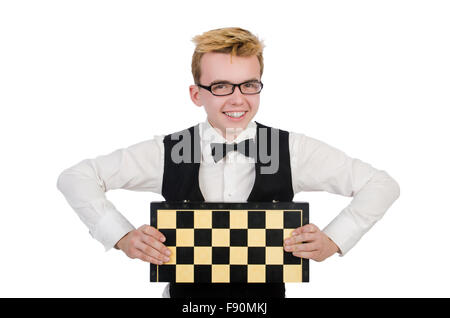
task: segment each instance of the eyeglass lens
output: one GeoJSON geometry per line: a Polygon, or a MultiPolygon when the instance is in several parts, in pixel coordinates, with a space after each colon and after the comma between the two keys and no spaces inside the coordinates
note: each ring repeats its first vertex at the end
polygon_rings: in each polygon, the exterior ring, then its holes
{"type": "MultiPolygon", "coordinates": [[[[227,95],[232,93],[234,85],[232,84],[223,83],[219,83],[211,86],[211,90],[214,94],[219,95],[227,95]]],[[[247,83],[242,83],[240,86],[241,92],[245,94],[254,94],[258,93],[261,89],[261,83],[257,82],[245,82],[247,83]]]]}

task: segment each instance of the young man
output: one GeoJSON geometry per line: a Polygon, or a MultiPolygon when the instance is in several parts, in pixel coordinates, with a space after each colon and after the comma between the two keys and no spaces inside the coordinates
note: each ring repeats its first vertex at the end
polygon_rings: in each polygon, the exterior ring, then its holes
{"type": "MultiPolygon", "coordinates": [[[[322,191],[354,197],[350,204],[322,231],[312,223],[296,229],[291,237],[285,240],[285,250],[296,256],[321,261],[336,253],[344,256],[357,242],[383,215],[399,195],[399,186],[389,175],[324,143],[301,134],[271,128],[252,121],[258,110],[262,87],[261,79],[263,72],[263,44],[249,31],[238,28],[225,28],[208,31],[194,38],[196,47],[192,60],[192,71],[195,84],[189,87],[191,98],[195,105],[205,108],[208,120],[181,132],[197,137],[192,139],[201,150],[197,161],[180,164],[173,156],[178,134],[157,137],[94,159],[87,159],[61,173],[57,186],[89,229],[92,236],[104,244],[106,251],[113,247],[121,250],[129,257],[156,264],[162,264],[169,261],[170,251],[164,245],[164,236],[156,229],[148,225],[143,225],[136,229],[106,198],[105,191],[119,188],[138,191],[150,191],[162,194],[167,201],[182,200],[216,202],[291,201],[296,193],[303,191],[322,191]],[[237,144],[250,140],[264,140],[263,130],[276,134],[276,142],[270,152],[277,155],[274,170],[263,172],[264,165],[259,155],[252,156],[235,148],[218,156],[214,148],[217,143],[237,144]]],[[[266,296],[273,297],[285,297],[285,284],[219,284],[213,285],[171,284],[165,291],[165,296],[176,297],[266,296]]]]}

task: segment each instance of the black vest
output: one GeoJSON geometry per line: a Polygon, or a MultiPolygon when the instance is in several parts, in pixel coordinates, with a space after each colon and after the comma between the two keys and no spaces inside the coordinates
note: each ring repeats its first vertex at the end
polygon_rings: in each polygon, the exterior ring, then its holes
{"type": "MultiPolygon", "coordinates": [[[[247,201],[253,202],[292,201],[294,195],[292,184],[289,147],[289,132],[265,126],[257,122],[256,142],[255,182],[247,201]],[[272,141],[273,137],[279,137],[279,165],[277,170],[272,173],[267,173],[273,164],[267,160],[272,154],[272,141]],[[267,138],[267,149],[260,149],[262,143],[259,141],[267,138]]],[[[192,201],[201,202],[205,201],[200,189],[198,180],[201,154],[200,149],[199,124],[183,131],[165,136],[164,141],[164,171],[162,187],[162,194],[166,201],[192,201]],[[172,151],[181,140],[188,141],[191,149],[190,153],[183,153],[185,148],[180,149],[179,155],[188,160],[177,162],[172,161],[172,151]]],[[[285,288],[284,283],[217,284],[188,284],[170,283],[170,294],[172,298],[203,297],[252,297],[256,296],[281,298],[285,297],[285,288]]]]}

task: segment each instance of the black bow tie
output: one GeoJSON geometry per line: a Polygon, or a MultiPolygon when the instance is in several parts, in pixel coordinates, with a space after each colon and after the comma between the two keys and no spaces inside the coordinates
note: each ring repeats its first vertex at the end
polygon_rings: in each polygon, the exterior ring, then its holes
{"type": "Polygon", "coordinates": [[[212,155],[216,164],[220,160],[225,157],[228,152],[233,151],[237,151],[246,156],[256,158],[256,142],[252,139],[247,139],[239,143],[234,143],[230,144],[224,143],[211,143],[212,155]]]}

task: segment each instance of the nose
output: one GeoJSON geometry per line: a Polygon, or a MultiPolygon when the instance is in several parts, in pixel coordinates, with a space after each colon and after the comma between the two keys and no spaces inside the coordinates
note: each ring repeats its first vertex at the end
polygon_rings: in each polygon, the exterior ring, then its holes
{"type": "Polygon", "coordinates": [[[242,104],[244,101],[244,96],[241,92],[238,86],[236,86],[233,93],[230,96],[229,94],[230,102],[233,104],[242,104]]]}

